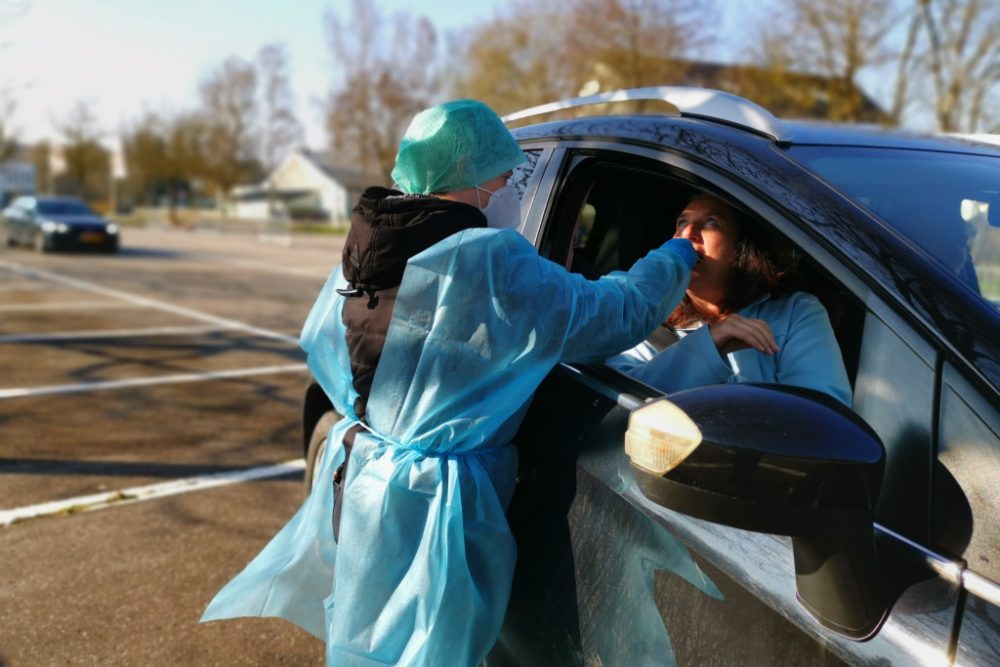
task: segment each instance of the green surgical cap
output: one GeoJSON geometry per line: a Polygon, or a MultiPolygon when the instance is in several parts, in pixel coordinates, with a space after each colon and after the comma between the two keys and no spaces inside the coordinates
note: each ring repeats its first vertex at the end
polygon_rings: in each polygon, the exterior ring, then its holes
{"type": "Polygon", "coordinates": [[[412,194],[430,194],[456,191],[481,184],[504,173],[525,161],[526,157],[496,113],[486,105],[474,100],[455,100],[422,111],[413,118],[401,142],[391,176],[404,192],[412,194]]]}

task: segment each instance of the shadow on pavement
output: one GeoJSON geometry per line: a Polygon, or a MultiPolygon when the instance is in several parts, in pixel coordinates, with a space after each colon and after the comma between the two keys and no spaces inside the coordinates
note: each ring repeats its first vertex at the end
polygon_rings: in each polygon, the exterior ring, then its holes
{"type": "Polygon", "coordinates": [[[147,247],[132,247],[123,245],[117,255],[121,257],[138,258],[167,259],[173,259],[181,256],[185,253],[179,251],[147,247]]]}

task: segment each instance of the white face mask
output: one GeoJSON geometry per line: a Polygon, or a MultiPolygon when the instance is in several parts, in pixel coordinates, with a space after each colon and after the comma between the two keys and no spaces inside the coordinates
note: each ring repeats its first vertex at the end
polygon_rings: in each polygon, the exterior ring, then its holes
{"type": "Polygon", "coordinates": [[[485,208],[481,209],[486,217],[488,227],[496,229],[516,229],[521,221],[521,205],[517,191],[508,183],[492,192],[477,186],[477,190],[492,194],[485,208]]]}

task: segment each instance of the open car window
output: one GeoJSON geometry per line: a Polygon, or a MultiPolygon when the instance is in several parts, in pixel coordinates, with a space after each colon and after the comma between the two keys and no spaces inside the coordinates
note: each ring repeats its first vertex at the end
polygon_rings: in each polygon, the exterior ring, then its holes
{"type": "Polygon", "coordinates": [[[555,214],[557,222],[550,225],[542,245],[543,252],[552,259],[593,280],[614,270],[625,270],[650,250],[672,237],[676,217],[687,199],[688,190],[677,181],[664,174],[641,168],[598,161],[579,165],[563,192],[555,214]]]}
{"type": "MultiPolygon", "coordinates": [[[[694,192],[714,189],[709,184],[699,183],[692,177],[651,162],[641,165],[593,157],[579,162],[566,181],[541,246],[543,254],[591,280],[616,270],[627,270],[638,260],[673,236],[676,219],[694,192]]],[[[831,319],[852,386],[856,375],[864,316],[864,307],[840,285],[807,257],[803,257],[797,268],[795,281],[788,286],[792,289],[812,293],[821,300],[831,319]]],[[[734,200],[724,193],[717,193],[724,198],[734,200]]],[[[770,225],[757,219],[754,224],[770,225]]]]}

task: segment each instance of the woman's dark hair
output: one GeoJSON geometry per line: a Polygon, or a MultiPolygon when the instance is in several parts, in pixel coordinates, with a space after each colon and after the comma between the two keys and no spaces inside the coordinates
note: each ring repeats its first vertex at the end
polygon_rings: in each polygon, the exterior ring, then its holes
{"type": "MultiPolygon", "coordinates": [[[[786,282],[795,272],[798,261],[797,254],[789,244],[750,219],[748,215],[725,201],[707,193],[695,193],[688,201],[702,197],[717,199],[727,204],[732,212],[738,232],[735,254],[727,279],[726,299],[722,306],[722,313],[727,314],[736,312],[767,292],[774,294],[787,291],[786,282]]],[[[700,311],[686,294],[684,298],[671,314],[665,324],[671,328],[686,327],[707,319],[706,314],[700,311]]]]}

